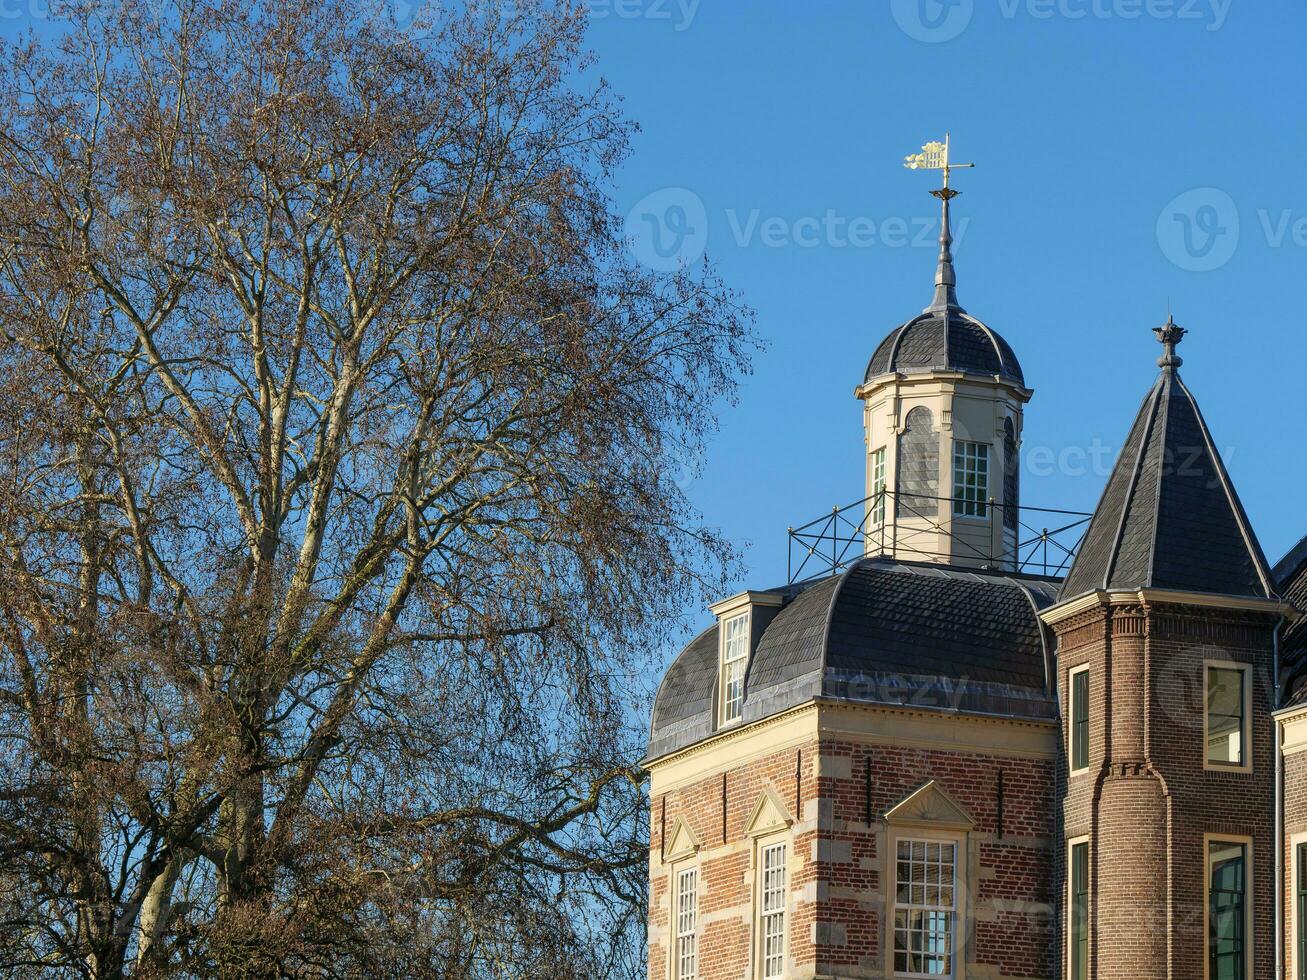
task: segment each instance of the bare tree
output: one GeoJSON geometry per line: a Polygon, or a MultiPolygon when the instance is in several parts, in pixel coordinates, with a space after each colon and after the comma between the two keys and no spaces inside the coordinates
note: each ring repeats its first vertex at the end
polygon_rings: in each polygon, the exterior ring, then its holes
{"type": "Polygon", "coordinates": [[[0,954],[6,975],[590,977],[639,973],[645,846],[640,740],[647,673],[680,609],[733,561],[727,546],[699,523],[673,478],[749,361],[749,318],[707,268],[657,276],[630,261],[605,193],[631,131],[584,54],[582,15],[548,5],[476,5],[404,32],[361,2],[90,1],[63,10],[57,40],[4,49],[0,107],[0,954]]]}

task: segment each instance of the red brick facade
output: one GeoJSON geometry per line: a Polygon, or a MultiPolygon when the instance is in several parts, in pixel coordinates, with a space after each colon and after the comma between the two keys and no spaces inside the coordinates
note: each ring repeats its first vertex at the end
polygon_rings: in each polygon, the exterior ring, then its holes
{"type": "MultiPolygon", "coordinates": [[[[896,837],[952,838],[960,844],[956,976],[1000,980],[1067,977],[1067,842],[1084,838],[1090,842],[1090,979],[1098,980],[1204,980],[1208,964],[1208,841],[1247,842],[1251,980],[1275,977],[1275,800],[1274,635],[1278,617],[1265,612],[1104,600],[1056,623],[1059,702],[1067,709],[1072,671],[1089,668],[1089,768],[1069,775],[1067,734],[1059,725],[941,715],[907,708],[812,704],[797,710],[783,745],[769,742],[764,732],[736,755],[715,740],[654,764],[650,866],[650,980],[672,979],[672,873],[690,865],[699,868],[698,980],[751,980],[762,975],[758,966],[758,852],[749,825],[762,803],[781,809],[787,823],[779,837],[789,844],[787,978],[892,978],[896,837]],[[1238,772],[1206,766],[1206,665],[1246,665],[1251,679],[1249,766],[1238,772]],[[683,822],[697,847],[670,861],[669,838],[683,822]],[[929,739],[911,726],[929,723],[929,739]]],[[[1307,837],[1307,750],[1285,759],[1284,945],[1293,934],[1292,835],[1307,837]]]]}
{"type": "MultiPolygon", "coordinates": [[[[884,740],[822,733],[807,743],[760,757],[725,773],[725,838],[723,834],[723,774],[716,773],[654,797],[652,810],[650,980],[670,978],[671,875],[686,865],[662,860],[669,837],[683,818],[700,846],[692,861],[699,869],[700,979],[753,977],[755,878],[746,822],[769,788],[795,818],[786,836],[792,843],[788,976],[859,978],[886,977],[887,897],[895,868],[887,853],[888,837],[935,833],[930,814],[896,819],[889,811],[932,782],[965,813],[970,827],[946,830],[961,842],[967,885],[959,889],[958,906],[964,909],[959,951],[976,977],[1044,978],[1056,971],[1055,848],[1054,798],[1057,762],[1047,752],[1035,757],[884,744],[884,740]]],[[[1057,742],[1051,727],[1026,726],[1050,748],[1057,742]]]]}

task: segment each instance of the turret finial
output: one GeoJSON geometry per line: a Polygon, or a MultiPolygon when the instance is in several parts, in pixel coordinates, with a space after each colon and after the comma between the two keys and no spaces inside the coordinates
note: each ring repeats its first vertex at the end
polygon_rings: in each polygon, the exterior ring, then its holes
{"type": "Polygon", "coordinates": [[[960,193],[949,186],[950,173],[952,169],[975,168],[973,163],[952,163],[950,159],[950,137],[947,133],[945,141],[926,143],[921,153],[908,156],[905,161],[905,166],[910,169],[934,169],[942,171],[943,187],[929,192],[942,202],[940,246],[935,283],[935,295],[932,303],[924,312],[956,310],[962,312],[956,293],[956,278],[953,267],[951,247],[953,241],[950,224],[950,201],[960,193]]]}
{"type": "Polygon", "coordinates": [[[1159,366],[1166,370],[1178,369],[1183,363],[1183,359],[1176,353],[1176,348],[1183,339],[1187,332],[1185,328],[1181,327],[1175,323],[1169,311],[1167,324],[1153,329],[1158,341],[1164,345],[1164,354],[1158,361],[1159,366]]]}

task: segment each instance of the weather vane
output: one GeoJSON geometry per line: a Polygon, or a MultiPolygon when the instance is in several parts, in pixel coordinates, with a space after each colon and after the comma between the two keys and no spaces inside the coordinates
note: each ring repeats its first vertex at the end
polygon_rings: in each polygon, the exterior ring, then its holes
{"type": "Polygon", "coordinates": [[[950,170],[955,169],[975,168],[975,163],[953,163],[950,159],[950,135],[946,133],[944,142],[931,142],[924,145],[921,153],[910,155],[905,158],[905,168],[917,170],[941,170],[943,174],[943,188],[929,192],[940,199],[947,201],[958,195],[959,191],[950,189],[949,184],[950,170]]]}

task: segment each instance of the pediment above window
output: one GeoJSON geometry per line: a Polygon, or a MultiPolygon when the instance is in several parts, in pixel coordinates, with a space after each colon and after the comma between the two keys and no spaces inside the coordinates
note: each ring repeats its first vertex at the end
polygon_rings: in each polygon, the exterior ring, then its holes
{"type": "Polygon", "coordinates": [[[697,853],[700,847],[700,843],[693,831],[684,817],[679,817],[673,826],[672,831],[667,841],[664,858],[668,862],[675,862],[692,857],[697,853]]]}
{"type": "Polygon", "coordinates": [[[912,793],[889,810],[885,815],[885,820],[891,823],[933,827],[941,829],[968,831],[974,828],[975,822],[963,807],[937,783],[932,780],[912,793]]]}
{"type": "Polygon", "coordinates": [[[759,837],[786,830],[793,824],[794,819],[775,791],[768,786],[764,791],[745,826],[745,834],[750,837],[759,837]]]}

